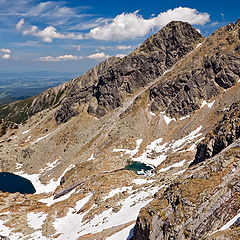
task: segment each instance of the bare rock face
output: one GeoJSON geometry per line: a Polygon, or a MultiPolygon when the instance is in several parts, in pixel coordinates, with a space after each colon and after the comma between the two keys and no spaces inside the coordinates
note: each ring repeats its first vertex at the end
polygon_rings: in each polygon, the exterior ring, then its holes
{"type": "Polygon", "coordinates": [[[220,93],[221,89],[227,89],[236,84],[240,77],[240,57],[237,51],[239,44],[239,38],[238,33],[240,28],[238,24],[230,24],[208,37],[196,51],[196,55],[184,62],[185,66],[179,69],[179,72],[176,71],[177,74],[171,74],[165,81],[161,82],[151,90],[150,97],[153,101],[151,107],[152,111],[165,111],[172,117],[180,117],[188,114],[200,108],[200,103],[204,100],[208,101],[212,99],[220,93]],[[231,43],[229,45],[229,39],[231,39],[231,43]],[[221,44],[218,43],[221,39],[221,44]]]}
{"type": "Polygon", "coordinates": [[[208,158],[213,157],[239,138],[240,136],[240,101],[233,103],[229,109],[227,110],[223,117],[221,121],[217,122],[214,128],[197,147],[197,152],[194,160],[191,165],[193,165],[203,161],[208,158]]]}
{"type": "MultiPolygon", "coordinates": [[[[193,49],[193,43],[203,38],[194,28],[192,28],[189,24],[180,22],[172,22],[148,39],[130,55],[126,57],[120,62],[101,76],[94,92],[99,106],[103,107],[108,110],[113,109],[121,105],[122,100],[126,94],[130,94],[140,88],[145,86],[151,82],[151,81],[160,76],[177,61],[187,53],[193,49]]],[[[99,115],[98,111],[96,115],[99,115]]]]}
{"type": "MultiPolygon", "coordinates": [[[[215,231],[238,214],[239,206],[239,189],[240,183],[238,175],[239,169],[233,172],[229,168],[234,164],[240,165],[235,161],[239,153],[233,149],[240,147],[239,142],[236,142],[231,149],[227,150],[221,155],[217,155],[213,158],[208,160],[205,164],[198,166],[191,170],[192,172],[188,178],[172,184],[162,192],[155,195],[154,200],[146,207],[142,209],[136,223],[134,230],[134,240],[167,239],[179,240],[192,239],[222,239],[220,238],[214,238],[215,231]],[[209,166],[211,166],[211,175],[209,172],[209,166]],[[231,152],[231,158],[229,155],[231,152]]],[[[229,236],[225,239],[236,239],[229,236]]]]}
{"type": "MultiPolygon", "coordinates": [[[[239,213],[240,206],[239,201],[240,194],[239,189],[240,184],[239,177],[239,154],[240,142],[239,101],[235,101],[228,109],[218,113],[223,115],[222,119],[209,129],[204,139],[198,144],[195,158],[185,175],[174,182],[164,190],[159,191],[149,205],[141,210],[135,226],[133,240],[160,240],[164,239],[181,240],[189,239],[193,240],[202,239],[239,239],[239,227],[237,220],[226,233],[218,229],[228,222],[239,213]]],[[[161,82],[151,89],[150,95],[152,99],[151,111],[165,111],[171,116],[176,118],[193,112],[198,109],[203,101],[211,101],[215,97],[238,83],[240,77],[239,32],[239,21],[235,24],[230,24],[223,28],[218,30],[204,41],[196,52],[197,57],[193,56],[180,67],[177,73],[171,73],[161,82]]]]}
{"type": "Polygon", "coordinates": [[[7,237],[5,236],[1,236],[0,234],[0,240],[11,240],[7,237]]]}
{"type": "MultiPolygon", "coordinates": [[[[134,52],[122,59],[115,60],[109,64],[104,63],[104,68],[100,67],[100,71],[95,74],[93,79],[84,84],[84,78],[80,77],[69,93],[64,101],[68,103],[69,109],[72,104],[79,103],[89,103],[88,113],[101,117],[104,116],[107,112],[120,106],[125,96],[134,92],[138,89],[145,86],[151,82],[151,81],[160,76],[177,61],[190,51],[193,50],[193,43],[202,39],[201,34],[196,31],[192,26],[187,23],[179,22],[172,22],[148,39],[138,48],[134,52]]],[[[59,116],[63,114],[64,116],[64,105],[56,112],[56,119],[59,123],[59,116]]]]}

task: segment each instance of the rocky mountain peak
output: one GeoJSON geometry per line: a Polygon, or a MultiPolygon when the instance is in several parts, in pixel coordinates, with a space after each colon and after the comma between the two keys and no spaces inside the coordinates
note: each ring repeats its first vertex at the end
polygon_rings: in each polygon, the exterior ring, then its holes
{"type": "MultiPolygon", "coordinates": [[[[128,94],[132,94],[139,89],[145,86],[158,77],[159,77],[183,56],[194,48],[194,43],[202,40],[203,38],[199,32],[193,28],[190,24],[182,22],[171,22],[157,33],[149,38],[139,47],[129,55],[118,61],[113,65],[108,68],[102,70],[96,77],[93,82],[89,81],[91,85],[87,90],[85,85],[84,89],[76,89],[70,94],[75,96],[75,100],[67,98],[66,99],[65,103],[68,102],[69,108],[76,102],[90,102],[88,112],[99,117],[104,116],[107,112],[120,106],[128,94]]],[[[57,112],[57,116],[56,120],[61,119],[67,119],[64,117],[59,117],[65,112],[61,109],[57,112]]],[[[78,79],[79,82],[78,87],[83,80],[84,77],[78,79]]]]}

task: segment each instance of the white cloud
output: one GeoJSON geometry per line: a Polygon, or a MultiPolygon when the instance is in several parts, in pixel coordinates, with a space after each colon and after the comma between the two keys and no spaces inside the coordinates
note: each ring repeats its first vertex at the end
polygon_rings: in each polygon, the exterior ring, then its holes
{"type": "Polygon", "coordinates": [[[71,27],[69,30],[86,30],[100,26],[104,24],[106,24],[113,19],[109,18],[96,18],[98,19],[94,19],[88,22],[82,22],[72,26],[71,27]]]}
{"type": "Polygon", "coordinates": [[[116,54],[115,56],[121,58],[123,58],[127,55],[123,54],[116,54]]]}
{"type": "Polygon", "coordinates": [[[83,39],[83,38],[82,34],[77,34],[71,33],[65,34],[57,32],[56,28],[52,26],[49,26],[43,29],[44,30],[39,30],[37,26],[35,26],[24,24],[24,19],[21,19],[18,23],[16,27],[17,29],[22,30],[23,30],[23,35],[30,35],[34,36],[39,37],[43,40],[42,41],[50,43],[54,40],[52,39],[71,39],[78,40],[83,39]]]}
{"type": "Polygon", "coordinates": [[[4,53],[10,54],[11,52],[11,50],[9,49],[4,48],[0,49],[0,50],[3,54],[4,53]]]}
{"type": "Polygon", "coordinates": [[[90,30],[86,37],[101,40],[115,40],[134,39],[138,37],[142,37],[149,33],[152,29],[156,28],[158,29],[164,26],[168,23],[174,20],[177,21],[185,21],[191,23],[189,24],[203,25],[211,19],[208,13],[201,13],[194,9],[189,8],[185,7],[179,7],[177,8],[168,10],[165,12],[161,13],[154,17],[148,19],[144,19],[140,14],[139,16],[138,11],[131,13],[123,13],[115,17],[111,22],[99,27],[96,27],[90,30]]]}
{"type": "Polygon", "coordinates": [[[10,53],[11,55],[11,50],[9,49],[4,48],[0,48],[0,53],[2,54],[0,54],[2,59],[10,59],[11,57],[10,53]]]}
{"type": "Polygon", "coordinates": [[[69,47],[76,49],[78,51],[82,50],[81,49],[81,45],[72,45],[69,47]]]}
{"type": "Polygon", "coordinates": [[[25,42],[21,42],[15,43],[15,45],[20,46],[35,46],[39,45],[39,42],[37,41],[27,41],[25,42]]]}
{"type": "Polygon", "coordinates": [[[121,50],[125,50],[133,48],[132,47],[130,44],[129,46],[123,45],[119,45],[118,44],[117,49],[121,50]]]}
{"type": "Polygon", "coordinates": [[[99,53],[92,54],[88,56],[88,58],[93,59],[105,59],[110,57],[111,56],[107,55],[103,52],[99,52],[99,53]]]}
{"type": "Polygon", "coordinates": [[[59,56],[55,57],[51,56],[41,57],[37,60],[39,61],[54,62],[66,61],[71,60],[79,60],[83,58],[84,57],[79,56],[67,55],[62,55],[64,56],[59,56]]]}
{"type": "Polygon", "coordinates": [[[24,19],[23,18],[17,23],[16,28],[18,31],[21,30],[24,24],[24,19]]]}
{"type": "Polygon", "coordinates": [[[11,55],[10,57],[10,54],[5,54],[1,57],[4,59],[10,59],[11,55]]]}

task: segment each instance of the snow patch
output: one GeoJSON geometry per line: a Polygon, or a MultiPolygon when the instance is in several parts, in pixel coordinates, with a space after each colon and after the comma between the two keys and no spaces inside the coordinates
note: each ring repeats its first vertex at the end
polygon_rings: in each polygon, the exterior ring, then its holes
{"type": "Polygon", "coordinates": [[[29,136],[28,137],[25,141],[25,142],[29,142],[31,137],[31,135],[29,136]]]}
{"type": "Polygon", "coordinates": [[[12,232],[12,229],[11,229],[5,225],[4,226],[5,222],[4,221],[0,219],[0,231],[1,235],[9,237],[11,239],[17,240],[21,240],[25,238],[24,237],[22,234],[23,233],[20,233],[12,232]]]}
{"type": "MultiPolygon", "coordinates": [[[[57,232],[62,235],[55,239],[77,239],[82,236],[86,234],[94,234],[110,228],[131,222],[131,221],[135,221],[139,213],[139,210],[151,201],[153,196],[158,190],[164,186],[159,187],[146,188],[142,191],[135,193],[136,190],[132,190],[129,197],[119,202],[120,210],[117,212],[113,212],[111,208],[97,215],[89,221],[83,223],[83,217],[87,214],[89,210],[87,212],[76,214],[76,211],[81,209],[91,198],[92,194],[86,197],[78,202],[77,203],[75,208],[71,208],[65,217],[57,219],[54,223],[54,226],[57,232]],[[66,226],[66,222],[68,223],[66,226]]],[[[129,235],[129,231],[133,228],[133,224],[128,227],[117,233],[108,238],[113,239],[122,239],[126,240],[129,235]]]]}
{"type": "Polygon", "coordinates": [[[16,170],[18,170],[22,168],[23,164],[21,163],[16,163],[16,170]]]}
{"type": "MultiPolygon", "coordinates": [[[[121,208],[117,213],[113,212],[111,208],[94,217],[91,221],[85,223],[81,226],[82,230],[83,231],[79,231],[79,237],[89,233],[93,234],[112,227],[128,223],[136,219],[139,213],[139,210],[147,204],[152,200],[152,196],[162,187],[154,187],[150,189],[146,189],[146,191],[142,191],[134,194],[133,193],[127,198],[120,202],[119,201],[119,206],[121,206],[121,208]]],[[[67,239],[65,238],[60,238],[63,239],[67,239]]]]}
{"type": "Polygon", "coordinates": [[[198,43],[196,47],[196,49],[200,47],[202,43],[198,43]]]}
{"type": "Polygon", "coordinates": [[[165,168],[160,169],[159,173],[160,172],[164,172],[170,170],[171,168],[182,167],[186,161],[187,160],[184,160],[178,163],[173,164],[165,168]]]}
{"type": "Polygon", "coordinates": [[[203,108],[206,104],[207,106],[207,102],[208,101],[204,100],[201,105],[200,108],[203,108]]]}
{"type": "Polygon", "coordinates": [[[133,230],[135,223],[132,224],[120,231],[116,233],[111,236],[106,238],[106,240],[129,240],[132,236],[133,238],[133,230]]]}
{"type": "Polygon", "coordinates": [[[53,133],[50,133],[37,139],[33,142],[30,144],[34,144],[44,139],[53,133]]]}
{"type": "Polygon", "coordinates": [[[27,214],[27,219],[29,226],[35,230],[40,229],[47,216],[48,215],[42,212],[37,213],[31,212],[27,214]]]}
{"type": "Polygon", "coordinates": [[[148,145],[142,155],[136,158],[132,158],[133,161],[136,161],[141,162],[145,164],[154,166],[155,167],[159,166],[167,157],[167,152],[172,149],[175,153],[185,147],[188,143],[192,142],[195,138],[199,137],[203,134],[198,132],[202,129],[202,126],[199,126],[198,128],[190,133],[186,136],[181,139],[168,143],[168,142],[161,145],[161,143],[163,139],[161,138],[155,140],[148,145]],[[151,157],[152,152],[158,153],[162,153],[159,156],[155,157],[151,157]]]}
{"type": "Polygon", "coordinates": [[[215,102],[215,99],[213,102],[209,103],[206,103],[208,102],[204,100],[202,103],[202,104],[200,108],[203,108],[206,104],[208,107],[209,109],[210,107],[210,110],[215,102]]]}
{"type": "Polygon", "coordinates": [[[121,187],[123,188],[118,188],[111,190],[109,194],[103,198],[103,202],[104,201],[108,199],[111,198],[115,195],[119,193],[121,193],[125,191],[131,190],[133,188],[131,187],[121,187]]]}
{"type": "Polygon", "coordinates": [[[202,126],[199,126],[198,128],[190,133],[186,136],[181,139],[177,140],[172,144],[171,143],[171,148],[173,148],[175,152],[179,150],[185,146],[186,144],[191,142],[196,138],[202,135],[203,134],[198,132],[202,129],[202,126]]]}
{"type": "Polygon", "coordinates": [[[176,121],[176,119],[175,118],[171,118],[166,115],[163,115],[164,121],[165,121],[167,125],[169,125],[171,121],[176,121]]]}
{"type": "Polygon", "coordinates": [[[182,170],[173,174],[174,175],[178,175],[182,174],[187,170],[185,169],[182,170]]]}
{"type": "Polygon", "coordinates": [[[150,115],[155,116],[157,115],[151,111],[149,111],[150,115]]]}
{"type": "Polygon", "coordinates": [[[61,240],[64,239],[77,239],[79,235],[78,232],[83,218],[86,213],[81,214],[77,214],[76,211],[78,211],[91,199],[92,195],[93,194],[89,194],[89,195],[85,197],[77,202],[74,208],[70,208],[66,216],[65,217],[56,219],[56,220],[53,224],[57,232],[57,233],[61,234],[57,239],[61,240]]]}
{"type": "Polygon", "coordinates": [[[149,180],[141,178],[137,178],[139,179],[134,179],[133,182],[134,184],[141,185],[149,183],[151,183],[155,180],[149,180]]]}
{"type": "Polygon", "coordinates": [[[22,134],[26,134],[30,132],[32,130],[30,129],[27,130],[23,132],[22,133],[22,134]]]}
{"type": "Polygon", "coordinates": [[[51,196],[51,197],[39,200],[39,202],[46,203],[48,207],[58,202],[64,201],[65,200],[69,198],[70,198],[70,197],[75,190],[76,189],[72,189],[70,192],[56,199],[54,199],[54,196],[51,196]]]}
{"type": "Polygon", "coordinates": [[[46,167],[40,170],[39,173],[42,173],[50,170],[56,167],[61,161],[61,157],[57,159],[53,162],[52,163],[48,163],[46,167]]]}
{"type": "Polygon", "coordinates": [[[212,102],[207,104],[208,106],[209,109],[210,107],[210,110],[215,102],[215,100],[213,101],[212,102]]]}
{"type": "Polygon", "coordinates": [[[190,115],[186,115],[188,116],[181,117],[179,120],[181,121],[187,118],[190,118],[190,115]]]}
{"type": "Polygon", "coordinates": [[[65,173],[73,167],[74,167],[74,165],[70,165],[56,181],[55,181],[52,179],[50,180],[48,184],[45,185],[40,182],[39,177],[40,179],[40,174],[30,174],[32,175],[23,172],[23,171],[15,172],[13,173],[20,176],[26,178],[31,181],[36,190],[36,194],[51,192],[53,192],[57,187],[60,183],[61,178],[65,175],[65,173]]]}
{"type": "Polygon", "coordinates": [[[131,157],[135,155],[139,150],[139,148],[143,140],[144,139],[140,139],[136,140],[136,148],[132,150],[126,149],[113,149],[113,152],[125,152],[125,154],[129,154],[131,157]]]}
{"type": "Polygon", "coordinates": [[[219,229],[213,232],[212,235],[216,233],[216,232],[223,231],[229,228],[235,223],[238,218],[240,218],[240,213],[239,213],[229,221],[219,229]]]}
{"type": "Polygon", "coordinates": [[[88,160],[86,161],[95,160],[94,154],[90,154],[92,155],[88,158],[88,160]]]}

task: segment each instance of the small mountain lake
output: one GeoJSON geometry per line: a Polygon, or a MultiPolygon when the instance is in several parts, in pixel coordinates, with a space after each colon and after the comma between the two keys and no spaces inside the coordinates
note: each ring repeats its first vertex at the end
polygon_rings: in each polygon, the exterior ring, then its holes
{"type": "Polygon", "coordinates": [[[134,161],[132,162],[130,162],[125,168],[125,169],[134,171],[135,173],[139,175],[143,175],[148,172],[152,171],[154,168],[150,166],[140,162],[134,161]]]}
{"type": "Polygon", "coordinates": [[[0,172],[0,191],[5,192],[14,193],[19,192],[23,194],[32,194],[36,192],[36,191],[33,185],[30,180],[27,179],[9,172],[0,172]]]}

